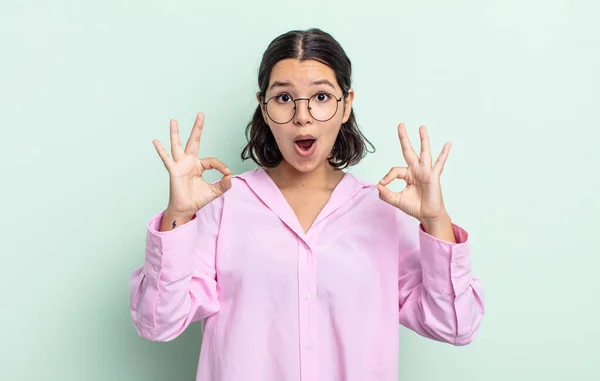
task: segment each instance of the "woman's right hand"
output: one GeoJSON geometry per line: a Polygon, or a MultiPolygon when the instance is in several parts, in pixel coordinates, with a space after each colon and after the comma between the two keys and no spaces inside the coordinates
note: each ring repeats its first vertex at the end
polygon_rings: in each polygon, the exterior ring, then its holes
{"type": "Polygon", "coordinates": [[[170,195],[167,210],[171,215],[187,216],[192,217],[196,212],[231,188],[231,171],[222,162],[215,158],[198,158],[199,154],[200,140],[204,123],[204,117],[203,113],[198,113],[192,130],[184,151],[180,141],[177,120],[170,120],[171,158],[158,139],[152,141],[170,176],[170,195]],[[206,183],[202,177],[204,171],[214,169],[221,172],[223,176],[220,181],[213,184],[206,183]]]}

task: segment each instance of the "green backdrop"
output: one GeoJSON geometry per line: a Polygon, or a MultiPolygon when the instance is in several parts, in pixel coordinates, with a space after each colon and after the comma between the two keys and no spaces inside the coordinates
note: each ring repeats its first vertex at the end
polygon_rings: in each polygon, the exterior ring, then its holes
{"type": "Polygon", "coordinates": [[[167,146],[169,118],[177,118],[186,140],[197,110],[207,114],[201,156],[218,156],[238,174],[254,166],[239,159],[246,124],[255,108],[256,75],[262,53],[272,38],[291,29],[319,27],[331,33],[343,45],[354,65],[355,110],[359,124],[378,150],[350,171],[366,180],[376,182],[394,165],[404,165],[396,133],[397,123],[406,122],[412,141],[418,147],[418,125],[428,125],[435,158],[446,141],[454,143],[441,182],[450,216],[471,234],[473,273],[484,282],[487,312],[475,342],[463,348],[426,340],[402,328],[399,380],[430,381],[599,380],[600,336],[598,218],[600,214],[599,144],[600,32],[598,1],[483,1],[260,1],[242,2],[142,0],[113,1],[6,1],[0,3],[1,234],[0,380],[87,380],[194,380],[200,344],[198,323],[171,343],[152,343],[138,337],[129,318],[129,274],[143,262],[146,222],[168,202],[168,176],[151,142],[156,137],[167,146]]]}

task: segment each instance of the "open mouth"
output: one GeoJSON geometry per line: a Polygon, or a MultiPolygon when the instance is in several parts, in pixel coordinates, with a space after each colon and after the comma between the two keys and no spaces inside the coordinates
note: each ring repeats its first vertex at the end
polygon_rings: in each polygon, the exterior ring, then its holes
{"type": "Polygon", "coordinates": [[[296,152],[299,156],[305,158],[309,158],[313,156],[316,150],[317,143],[316,142],[317,139],[311,135],[300,135],[294,140],[294,144],[296,152]]]}
{"type": "Polygon", "coordinates": [[[295,143],[302,151],[308,152],[313,145],[316,139],[299,139],[301,140],[296,140],[295,143]]]}

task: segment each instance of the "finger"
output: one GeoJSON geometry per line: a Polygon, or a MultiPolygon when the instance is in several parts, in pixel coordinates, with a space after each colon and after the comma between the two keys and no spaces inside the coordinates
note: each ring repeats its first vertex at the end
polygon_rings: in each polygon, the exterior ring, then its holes
{"type": "Polygon", "coordinates": [[[406,131],[405,125],[402,122],[398,127],[398,134],[400,141],[402,149],[403,155],[407,164],[410,165],[416,165],[419,163],[419,159],[411,144],[410,145],[410,140],[406,131]]]}
{"type": "Polygon", "coordinates": [[[232,174],[229,168],[223,163],[219,160],[215,158],[202,158],[204,159],[199,159],[202,166],[203,170],[217,170],[223,174],[224,176],[232,174]]]}
{"type": "Polygon", "coordinates": [[[408,171],[408,168],[404,167],[393,167],[384,177],[384,178],[380,180],[379,184],[386,186],[390,183],[395,179],[402,179],[404,180],[408,171]]]}
{"type": "Polygon", "coordinates": [[[432,157],[430,151],[430,143],[426,128],[423,124],[419,129],[421,144],[420,159],[420,163],[426,167],[431,168],[432,157]]]}
{"type": "Polygon", "coordinates": [[[178,124],[176,120],[170,120],[170,128],[171,150],[174,161],[179,161],[185,154],[180,141],[179,135],[178,124]]]}
{"type": "Polygon", "coordinates": [[[232,175],[226,175],[221,178],[221,180],[213,184],[212,183],[212,187],[213,193],[214,193],[218,196],[220,196],[231,188],[231,181],[232,175]]]}
{"type": "Polygon", "coordinates": [[[203,132],[204,120],[204,114],[198,112],[190,136],[186,144],[185,153],[189,155],[194,155],[198,158],[200,145],[202,130],[203,132]]]}
{"type": "Polygon", "coordinates": [[[393,192],[382,184],[377,184],[377,188],[379,192],[379,198],[384,201],[392,205],[396,205],[398,204],[398,200],[401,196],[401,191],[400,193],[396,192],[393,192]]]}
{"type": "Polygon", "coordinates": [[[452,144],[448,141],[444,146],[433,167],[434,171],[440,174],[442,173],[444,166],[445,163],[447,159],[452,144]]]}
{"type": "Polygon", "coordinates": [[[160,141],[156,139],[152,141],[158,153],[166,168],[170,171],[172,167],[175,163],[168,153],[164,148],[160,142],[160,141]]]}

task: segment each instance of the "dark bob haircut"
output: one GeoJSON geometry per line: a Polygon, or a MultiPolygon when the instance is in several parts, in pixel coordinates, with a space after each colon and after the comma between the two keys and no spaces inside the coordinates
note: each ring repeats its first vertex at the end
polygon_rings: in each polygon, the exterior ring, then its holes
{"type": "MultiPolygon", "coordinates": [[[[258,83],[260,91],[260,97],[263,101],[268,87],[272,69],[279,61],[290,58],[294,58],[300,61],[309,60],[316,60],[328,66],[334,71],[338,83],[344,93],[351,88],[351,62],[338,42],[329,34],[319,29],[313,28],[306,30],[293,30],[279,36],[270,43],[263,55],[258,74],[258,83]]],[[[246,135],[247,143],[243,149],[241,156],[242,160],[251,159],[260,166],[270,168],[276,167],[283,159],[270,128],[263,118],[260,105],[258,105],[252,119],[246,127],[246,135]]],[[[352,108],[348,121],[342,124],[334,145],[331,156],[328,161],[333,168],[342,169],[356,164],[369,152],[375,152],[375,148],[360,131],[352,108]],[[371,147],[372,151],[368,151],[367,144],[371,147]]]]}

